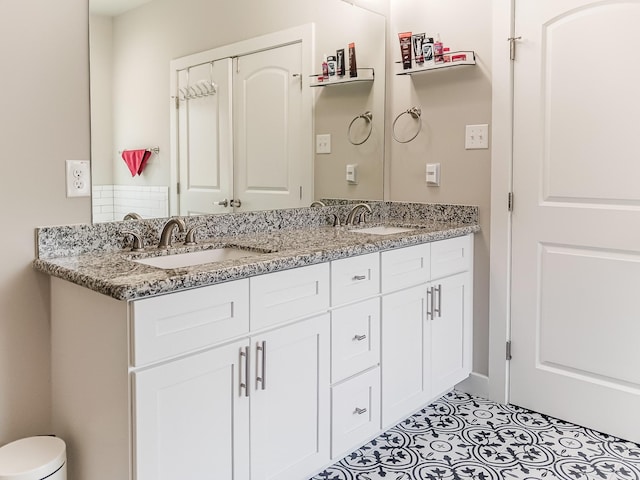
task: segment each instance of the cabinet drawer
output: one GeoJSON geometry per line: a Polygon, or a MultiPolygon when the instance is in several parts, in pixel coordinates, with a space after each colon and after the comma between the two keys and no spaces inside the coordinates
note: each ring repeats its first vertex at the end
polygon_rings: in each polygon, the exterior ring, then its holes
{"type": "Polygon", "coordinates": [[[331,312],[332,383],[338,382],[378,364],[380,360],[380,301],[377,297],[363,302],[337,309],[331,312]]]}
{"type": "Polygon", "coordinates": [[[469,270],[472,263],[472,235],[453,238],[431,243],[431,278],[433,280],[469,270]]]}
{"type": "Polygon", "coordinates": [[[375,368],[332,388],[332,459],[337,459],[365,443],[380,430],[380,368],[375,368]]]}
{"type": "Polygon", "coordinates": [[[384,252],[381,254],[382,288],[383,293],[401,289],[410,286],[428,282],[430,278],[430,244],[426,243],[409,247],[401,248],[384,252]]]}
{"type": "Polygon", "coordinates": [[[251,298],[251,329],[256,330],[286,321],[326,311],[329,307],[329,263],[325,263],[316,265],[278,272],[250,278],[251,298]]]}
{"type": "Polygon", "coordinates": [[[235,281],[131,302],[130,311],[132,323],[132,350],[131,361],[133,366],[139,366],[201,348],[248,333],[249,329],[249,279],[235,281]]]}
{"type": "Polygon", "coordinates": [[[331,262],[331,303],[333,306],[359,300],[379,293],[380,289],[380,262],[378,253],[374,253],[339,260],[331,262]]]}

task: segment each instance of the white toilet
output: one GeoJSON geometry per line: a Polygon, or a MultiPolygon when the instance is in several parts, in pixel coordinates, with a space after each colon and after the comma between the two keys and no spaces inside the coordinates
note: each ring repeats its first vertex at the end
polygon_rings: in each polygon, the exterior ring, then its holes
{"type": "Polygon", "coordinates": [[[22,439],[12,442],[0,448],[0,480],[66,480],[66,446],[63,440],[52,436],[36,436],[22,439]]]}

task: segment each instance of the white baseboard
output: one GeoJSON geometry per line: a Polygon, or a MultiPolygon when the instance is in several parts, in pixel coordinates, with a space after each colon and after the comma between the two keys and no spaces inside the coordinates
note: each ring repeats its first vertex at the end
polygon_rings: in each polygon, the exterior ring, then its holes
{"type": "Polygon", "coordinates": [[[469,377],[455,386],[455,390],[459,391],[483,398],[489,398],[489,380],[487,376],[473,372],[472,372],[469,377]]]}

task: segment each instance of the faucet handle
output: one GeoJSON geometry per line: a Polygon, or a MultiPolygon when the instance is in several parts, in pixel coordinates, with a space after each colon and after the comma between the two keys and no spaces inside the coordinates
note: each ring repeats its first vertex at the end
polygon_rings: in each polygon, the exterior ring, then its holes
{"type": "Polygon", "coordinates": [[[335,227],[339,227],[341,226],[341,222],[338,214],[336,213],[334,213],[332,214],[334,218],[333,225],[335,227]]]}
{"type": "Polygon", "coordinates": [[[131,231],[123,231],[120,233],[126,236],[126,235],[130,235],[133,239],[132,244],[131,251],[137,252],[145,250],[144,249],[144,243],[142,238],[141,235],[135,232],[131,231]]]}
{"type": "Polygon", "coordinates": [[[196,237],[195,235],[197,230],[202,226],[200,225],[196,225],[189,228],[186,233],[184,244],[186,246],[192,246],[197,244],[196,237]]]}

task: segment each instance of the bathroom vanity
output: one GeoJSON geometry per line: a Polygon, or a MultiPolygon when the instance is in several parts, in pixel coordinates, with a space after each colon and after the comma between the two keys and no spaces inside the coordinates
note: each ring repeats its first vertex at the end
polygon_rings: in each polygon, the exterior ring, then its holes
{"type": "Polygon", "coordinates": [[[35,267],[51,275],[54,431],[69,443],[69,480],[90,479],[174,480],[187,478],[300,480],[311,477],[464,380],[471,372],[473,237],[478,223],[417,222],[397,233],[383,235],[323,226],[234,237],[234,243],[263,248],[261,255],[183,268],[161,269],[135,262],[130,254],[119,252],[38,259],[35,267]],[[100,281],[100,264],[107,278],[100,281]]]}

